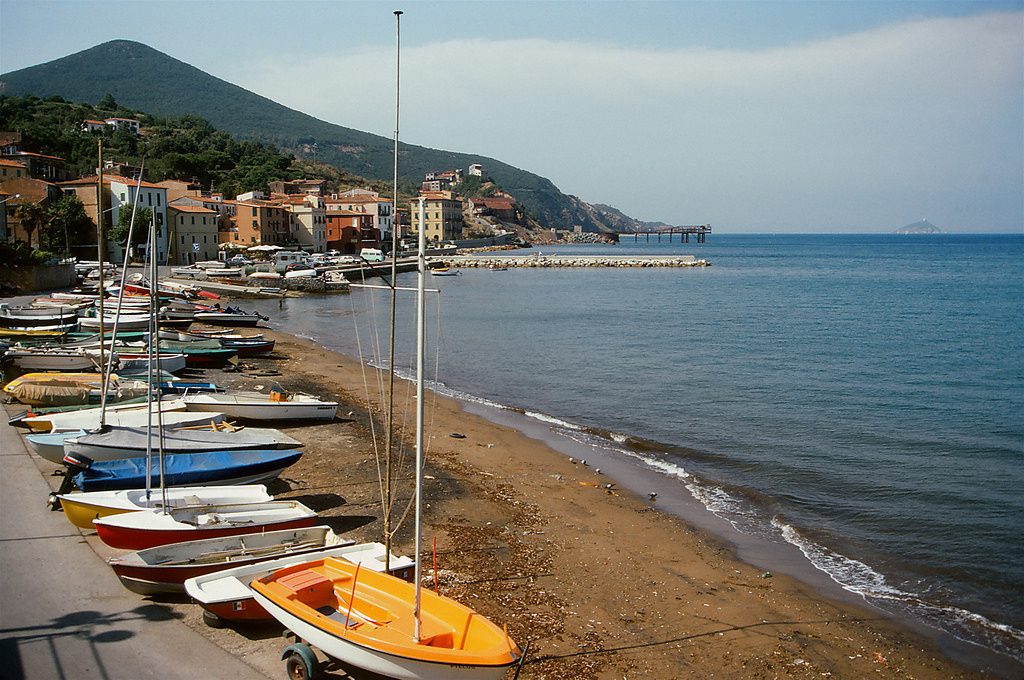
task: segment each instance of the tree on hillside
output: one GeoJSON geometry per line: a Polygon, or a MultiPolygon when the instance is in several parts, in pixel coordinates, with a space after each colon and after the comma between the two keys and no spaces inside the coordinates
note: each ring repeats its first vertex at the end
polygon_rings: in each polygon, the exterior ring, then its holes
{"type": "Polygon", "coordinates": [[[98,108],[111,111],[115,111],[118,109],[118,105],[114,98],[112,94],[108,93],[98,102],[97,106],[98,108]]]}

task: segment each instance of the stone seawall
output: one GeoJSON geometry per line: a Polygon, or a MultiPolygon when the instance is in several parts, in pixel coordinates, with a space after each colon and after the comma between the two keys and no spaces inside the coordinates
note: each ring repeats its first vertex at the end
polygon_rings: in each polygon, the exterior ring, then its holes
{"type": "Polygon", "coordinates": [[[452,256],[433,258],[433,262],[442,262],[445,266],[457,268],[576,268],[595,267],[599,268],[622,267],[652,268],[657,267],[701,267],[710,266],[710,262],[691,255],[677,256],[626,256],[550,255],[537,254],[526,256],[452,256]]]}

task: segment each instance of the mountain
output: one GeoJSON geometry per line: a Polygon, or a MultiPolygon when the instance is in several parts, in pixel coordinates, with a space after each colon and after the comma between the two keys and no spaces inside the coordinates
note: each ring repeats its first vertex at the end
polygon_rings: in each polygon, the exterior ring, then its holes
{"type": "Polygon", "coordinates": [[[920,220],[897,229],[894,233],[901,234],[930,234],[941,233],[941,230],[933,224],[926,220],[920,220]]]}
{"type": "MultiPolygon", "coordinates": [[[[269,143],[296,154],[316,143],[317,160],[370,179],[388,179],[393,173],[393,143],[391,139],[329,123],[287,107],[211,75],[145,45],[133,41],[115,40],[53,61],[0,75],[0,95],[60,96],[67,101],[97,103],[109,93],[121,105],[164,117],[197,115],[238,138],[269,143]]],[[[585,231],[614,231],[622,221],[615,220],[615,226],[601,219],[602,212],[580,200],[563,194],[550,180],[491,158],[403,144],[400,145],[400,181],[419,183],[427,171],[466,168],[473,163],[481,163],[497,184],[513,195],[531,217],[546,227],[571,229],[578,225],[585,231]]]]}

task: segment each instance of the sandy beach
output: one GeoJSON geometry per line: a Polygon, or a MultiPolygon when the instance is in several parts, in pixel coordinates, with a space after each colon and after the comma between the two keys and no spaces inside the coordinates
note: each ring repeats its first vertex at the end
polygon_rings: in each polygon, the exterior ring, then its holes
{"type": "MultiPolygon", "coordinates": [[[[520,678],[759,678],[792,677],[968,678],[984,676],[946,659],[932,641],[899,625],[872,608],[831,601],[795,579],[767,573],[736,558],[731,546],[657,509],[657,501],[605,486],[614,481],[521,433],[466,412],[458,401],[430,394],[427,405],[429,432],[426,495],[424,572],[431,570],[435,540],[439,591],[471,605],[507,629],[521,647],[530,641],[529,657],[520,678]]],[[[212,380],[231,387],[266,388],[276,382],[287,389],[340,398],[339,418],[331,424],[281,428],[306,444],[304,458],[270,487],[279,497],[299,499],[322,514],[326,523],[358,540],[381,540],[381,490],[372,431],[380,441],[383,419],[376,374],[356,361],[280,331],[259,329],[278,343],[272,357],[244,361],[241,373],[206,372],[212,380]],[[374,385],[369,400],[364,384],[374,385]]],[[[173,599],[166,604],[191,627],[269,675],[282,674],[280,628],[272,625],[213,629],[203,625],[199,607],[173,599]]],[[[411,495],[411,442],[405,442],[395,518],[402,516],[411,495]]],[[[398,531],[395,553],[411,554],[411,516],[398,531]]],[[[395,418],[411,441],[411,413],[400,407],[395,418]]],[[[396,391],[401,405],[411,404],[409,383],[398,381],[396,391]]],[[[114,553],[92,537],[88,540],[102,557],[114,553]]],[[[55,467],[36,459],[44,474],[55,467]]]]}

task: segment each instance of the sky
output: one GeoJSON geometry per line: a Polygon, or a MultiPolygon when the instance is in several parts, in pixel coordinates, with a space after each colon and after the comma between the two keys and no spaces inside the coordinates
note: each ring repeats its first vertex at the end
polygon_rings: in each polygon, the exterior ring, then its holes
{"type": "Polygon", "coordinates": [[[97,1],[0,0],[0,73],[42,63],[115,39],[136,40],[237,85],[329,122],[390,137],[394,130],[396,9],[401,11],[401,142],[492,157],[548,178],[565,193],[618,208],[635,218],[672,224],[705,224],[730,232],[885,232],[924,218],[948,232],[1024,232],[1024,0],[963,2],[799,1],[382,2],[205,0],[97,1]]]}

